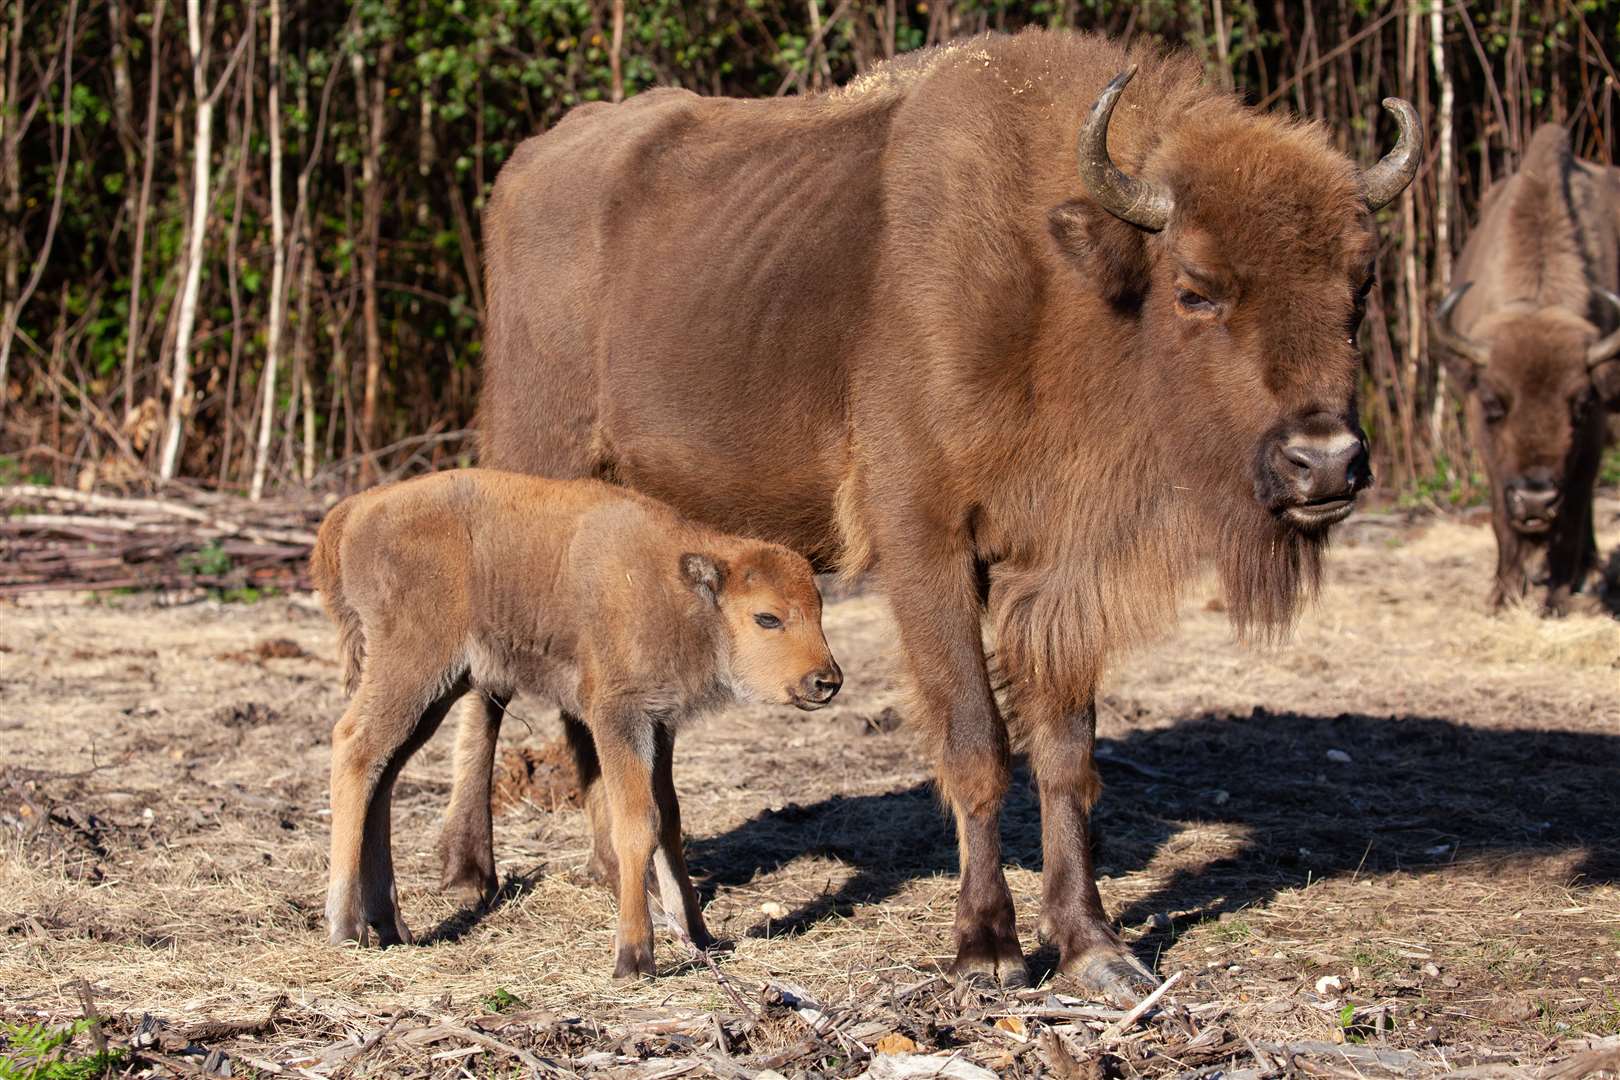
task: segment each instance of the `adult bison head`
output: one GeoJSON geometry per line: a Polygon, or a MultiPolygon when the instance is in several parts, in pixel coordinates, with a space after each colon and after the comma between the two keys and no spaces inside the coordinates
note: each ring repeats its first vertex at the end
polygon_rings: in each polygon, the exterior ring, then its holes
{"type": "MultiPolygon", "coordinates": [[[[1435,313],[1431,332],[1454,381],[1467,397],[1471,425],[1499,503],[1510,527],[1522,536],[1540,536],[1550,532],[1563,509],[1577,463],[1576,447],[1593,442],[1593,426],[1602,424],[1602,406],[1620,407],[1620,330],[1603,337],[1595,325],[1568,308],[1508,305],[1483,317],[1466,336],[1452,325],[1453,310],[1472,283],[1465,283],[1452,291],[1435,313]]],[[[1620,318],[1620,297],[1606,290],[1594,290],[1594,302],[1609,307],[1620,318]]]]}
{"type": "Polygon", "coordinates": [[[1138,177],[1125,174],[1108,152],[1110,118],[1135,67],[1115,78],[1101,94],[1079,132],[1079,174],[1090,200],[1067,204],[1052,215],[1053,234],[1117,308],[1130,309],[1140,321],[1139,358],[1161,377],[1158,426],[1188,467],[1184,482],[1228,506],[1250,493],[1264,511],[1294,530],[1314,535],[1346,517],[1373,477],[1355,403],[1360,360],[1354,339],[1373,280],[1376,244],[1372,214],[1405,189],[1422,159],[1417,115],[1406,101],[1385,99],[1401,130],[1396,148],[1365,172],[1332,147],[1321,127],[1231,108],[1225,101],[1194,101],[1161,132],[1144,132],[1141,116],[1118,126],[1115,141],[1141,161],[1138,177]]]}

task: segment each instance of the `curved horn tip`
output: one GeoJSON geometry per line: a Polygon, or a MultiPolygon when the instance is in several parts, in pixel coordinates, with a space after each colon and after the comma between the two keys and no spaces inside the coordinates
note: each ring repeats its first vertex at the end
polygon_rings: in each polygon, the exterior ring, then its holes
{"type": "Polygon", "coordinates": [[[1080,130],[1078,141],[1078,163],[1081,182],[1088,194],[1108,212],[1126,222],[1154,232],[1164,229],[1171,215],[1173,201],[1169,193],[1156,185],[1138,180],[1121,172],[1110,158],[1107,147],[1107,136],[1113,110],[1120,94],[1137,72],[1137,65],[1132,64],[1113,78],[1098,96],[1080,130]]]}
{"type": "Polygon", "coordinates": [[[1458,333],[1451,324],[1452,312],[1456,305],[1473,285],[1474,281],[1466,281],[1451,290],[1435,311],[1431,320],[1432,341],[1453,354],[1477,365],[1488,363],[1489,349],[1481,343],[1458,333]]]}
{"type": "MultiPolygon", "coordinates": [[[[1620,355],[1620,328],[1593,343],[1588,353],[1588,367],[1594,368],[1620,355]]],[[[1594,291],[1615,309],[1620,315],[1620,295],[1603,287],[1595,287],[1594,291]]]]}
{"type": "Polygon", "coordinates": [[[1104,93],[1123,90],[1131,81],[1137,73],[1138,65],[1132,64],[1115,76],[1105,87],[1104,93]]]}
{"type": "Polygon", "coordinates": [[[1414,179],[1424,156],[1424,142],[1421,123],[1414,107],[1404,99],[1392,97],[1383,99],[1382,105],[1396,119],[1399,133],[1396,146],[1362,174],[1366,201],[1369,208],[1375,212],[1394,200],[1414,179]]]}

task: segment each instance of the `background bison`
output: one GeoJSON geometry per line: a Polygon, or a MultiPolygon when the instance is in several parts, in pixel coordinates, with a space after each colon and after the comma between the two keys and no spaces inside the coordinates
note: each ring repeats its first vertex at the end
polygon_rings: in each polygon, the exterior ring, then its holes
{"type": "Polygon", "coordinates": [[[1453,290],[1437,313],[1434,340],[1452,359],[1452,375],[1467,395],[1471,428],[1489,476],[1499,561],[1490,600],[1496,608],[1525,596],[1530,582],[1532,554],[1545,556],[1546,609],[1562,614],[1597,563],[1592,517],[1592,492],[1604,443],[1606,410],[1620,407],[1620,201],[1620,170],[1572,157],[1567,130],[1549,124],[1536,131],[1520,170],[1490,194],[1454,272],[1453,290]]]}
{"type": "MultiPolygon", "coordinates": [[[[1093,759],[1095,687],[1109,655],[1162,629],[1189,574],[1213,562],[1239,626],[1283,627],[1316,583],[1322,542],[1371,478],[1356,409],[1356,330],[1373,277],[1372,214],[1406,187],[1422,157],[1414,111],[1388,100],[1402,133],[1396,150],[1364,173],[1332,147],[1323,128],[1256,113],[1206,83],[1191,57],[1125,49],[1098,37],[1035,30],[963,40],[905,56],[832,93],[767,104],[655,91],[618,106],[585,107],[516,151],[498,179],[486,217],[490,330],[479,421],[483,464],[550,475],[606,477],[664,499],[698,520],[792,546],[824,568],[876,572],[893,606],[915,694],[909,717],[927,733],[962,849],[954,972],[1021,985],[1027,976],[1001,860],[999,817],[1012,748],[1028,751],[1041,795],[1044,878],[1041,935],[1060,949],[1060,969],[1090,989],[1128,1000],[1153,981],[1110,928],[1094,883],[1087,818],[1101,788],[1093,759]],[[979,639],[983,617],[995,626],[993,671],[979,639]]],[[[493,738],[480,713],[469,737],[493,738]]]]}

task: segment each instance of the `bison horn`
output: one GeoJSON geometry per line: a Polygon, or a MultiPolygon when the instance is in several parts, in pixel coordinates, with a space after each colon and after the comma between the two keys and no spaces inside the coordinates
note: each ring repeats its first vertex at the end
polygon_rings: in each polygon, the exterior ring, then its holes
{"type": "MultiPolygon", "coordinates": [[[[1620,328],[1594,343],[1589,347],[1587,360],[1589,368],[1594,368],[1620,353],[1620,328]]],[[[1617,315],[1620,315],[1620,296],[1606,289],[1596,288],[1596,293],[1605,301],[1615,309],[1617,315]]]]}
{"type": "Polygon", "coordinates": [[[1452,313],[1455,306],[1473,283],[1466,282],[1452,290],[1436,311],[1431,324],[1431,334],[1433,343],[1461,358],[1482,366],[1488,361],[1489,349],[1485,344],[1459,334],[1452,325],[1452,313]]]}
{"type": "Polygon", "coordinates": [[[1401,98],[1389,97],[1382,100],[1383,107],[1395,117],[1400,133],[1396,146],[1378,162],[1362,174],[1364,194],[1369,208],[1374,211],[1381,209],[1406,189],[1416,174],[1423,156],[1423,140],[1418,114],[1411,104],[1401,98]]]}
{"type": "Polygon", "coordinates": [[[1129,223],[1150,231],[1158,231],[1164,228],[1171,214],[1173,201],[1168,192],[1155,185],[1128,176],[1114,164],[1107,151],[1107,135],[1112,112],[1117,100],[1138,69],[1134,65],[1118,75],[1105,87],[1080,130],[1078,160],[1080,178],[1088,194],[1109,213],[1129,223]]]}

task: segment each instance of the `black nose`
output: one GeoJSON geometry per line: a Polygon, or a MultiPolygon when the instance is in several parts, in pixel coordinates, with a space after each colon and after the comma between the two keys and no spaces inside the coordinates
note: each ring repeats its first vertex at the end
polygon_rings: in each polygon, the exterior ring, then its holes
{"type": "Polygon", "coordinates": [[[1510,514],[1518,523],[1550,522],[1557,514],[1560,497],[1559,489],[1548,478],[1532,475],[1524,475],[1511,480],[1506,488],[1506,502],[1510,514]]]}
{"type": "Polygon", "coordinates": [[[819,705],[829,702],[838,692],[842,685],[842,674],[836,662],[830,662],[829,666],[806,676],[803,681],[802,697],[819,705]]]}
{"type": "Polygon", "coordinates": [[[1292,480],[1301,501],[1306,503],[1352,498],[1371,483],[1371,473],[1367,451],[1363,440],[1351,432],[1341,431],[1331,435],[1294,435],[1279,445],[1279,471],[1292,480]]]}

